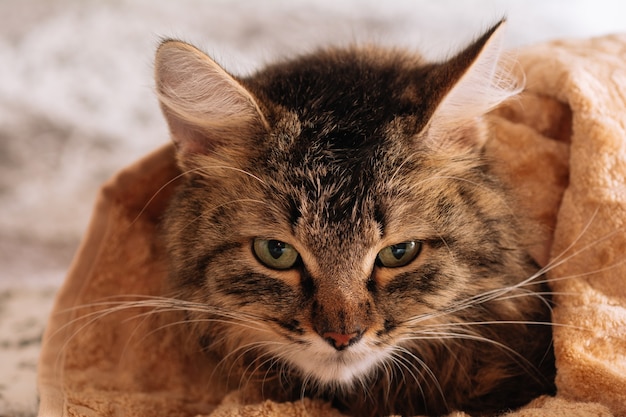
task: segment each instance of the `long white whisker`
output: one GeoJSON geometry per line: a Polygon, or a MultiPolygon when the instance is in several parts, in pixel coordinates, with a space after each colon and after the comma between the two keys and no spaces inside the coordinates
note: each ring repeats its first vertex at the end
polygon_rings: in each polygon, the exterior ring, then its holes
{"type": "MultiPolygon", "coordinates": [[[[445,395],[438,379],[435,374],[425,362],[417,356],[407,349],[401,346],[398,346],[398,349],[406,355],[413,359],[416,363],[420,365],[435,385],[435,387],[439,394],[442,400],[447,407],[445,395]]],[[[424,399],[426,399],[425,394],[421,385],[422,384],[417,384],[424,399]]],[[[404,361],[408,361],[408,359],[401,355],[396,357],[404,361]]],[[[418,371],[421,377],[423,373],[418,371]]],[[[415,375],[411,372],[414,379],[415,375]]],[[[408,362],[407,366],[412,363],[408,362]]]]}
{"type": "MultiPolygon", "coordinates": [[[[570,328],[580,330],[588,330],[588,328],[581,326],[539,321],[525,320],[489,320],[485,321],[474,321],[459,323],[424,324],[420,326],[419,334],[423,333],[421,329],[447,329],[451,327],[463,327],[470,326],[489,325],[510,324],[514,325],[518,324],[523,325],[531,325],[556,326],[570,328]]],[[[428,332],[432,330],[427,330],[424,332],[428,332]]]]}
{"type": "Polygon", "coordinates": [[[131,226],[137,222],[137,221],[147,209],[147,208],[158,195],[166,188],[173,183],[179,179],[183,177],[188,173],[200,169],[198,168],[189,170],[176,176],[168,181],[159,188],[150,198],[144,205],[140,211],[130,224],[131,226]]]}
{"type": "MultiPolygon", "coordinates": [[[[571,243],[558,255],[553,259],[544,267],[540,270],[541,274],[542,274],[553,268],[562,264],[563,260],[558,260],[562,257],[574,247],[587,232],[591,226],[597,215],[599,211],[599,207],[598,206],[589,220],[585,225],[583,229],[571,243]]],[[[564,261],[566,261],[578,253],[568,256],[564,261]]],[[[584,247],[583,250],[584,250],[593,245],[593,243],[584,247]]]]}
{"type": "Polygon", "coordinates": [[[538,372],[535,366],[526,358],[521,354],[512,348],[500,342],[475,334],[469,332],[465,333],[446,331],[419,331],[408,336],[404,336],[403,340],[447,340],[445,339],[455,340],[462,339],[491,344],[499,348],[517,358],[520,365],[523,364],[536,372],[538,372]]]}
{"type": "Polygon", "coordinates": [[[193,171],[198,170],[207,177],[211,175],[208,169],[223,169],[232,170],[237,172],[242,173],[256,180],[262,184],[267,186],[267,184],[264,180],[248,171],[238,168],[230,166],[224,165],[214,165],[208,166],[204,166],[193,171]]]}

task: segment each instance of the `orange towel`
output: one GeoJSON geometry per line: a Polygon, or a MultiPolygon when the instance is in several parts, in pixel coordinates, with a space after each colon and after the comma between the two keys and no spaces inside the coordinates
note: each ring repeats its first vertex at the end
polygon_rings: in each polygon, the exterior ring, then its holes
{"type": "MultiPolygon", "coordinates": [[[[558,391],[556,397],[542,397],[510,415],[520,417],[543,416],[626,416],[626,36],[612,36],[597,39],[547,43],[520,50],[517,56],[525,72],[527,89],[518,100],[513,100],[489,116],[495,134],[487,149],[490,156],[502,162],[500,174],[510,182],[526,212],[544,225],[538,232],[534,256],[548,271],[556,303],[553,319],[558,391]]],[[[331,416],[340,414],[324,402],[304,400],[293,403],[276,403],[259,398],[252,382],[246,391],[239,390],[242,381],[232,381],[215,371],[218,360],[197,352],[196,344],[177,333],[179,313],[168,311],[167,303],[160,303],[155,315],[152,308],[132,301],[164,296],[166,271],[163,249],[156,232],[160,216],[178,176],[172,146],[163,147],[120,173],[102,188],[89,229],[60,292],[46,332],[39,367],[40,415],[48,417],[67,416],[185,416],[208,415],[212,417],[253,416],[331,416]]]]}

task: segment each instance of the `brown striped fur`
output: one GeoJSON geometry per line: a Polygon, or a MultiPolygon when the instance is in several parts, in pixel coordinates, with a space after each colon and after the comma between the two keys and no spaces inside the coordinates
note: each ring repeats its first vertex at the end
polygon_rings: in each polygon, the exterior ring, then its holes
{"type": "Polygon", "coordinates": [[[536,395],[554,391],[549,304],[543,296],[536,265],[525,250],[525,226],[481,150],[489,132],[480,115],[519,90],[498,61],[502,24],[498,24],[454,57],[442,63],[425,63],[417,54],[371,47],[328,49],[270,66],[247,78],[232,77],[198,49],[178,41],[165,41],[158,50],[156,62],[157,91],[186,177],[167,214],[164,229],[170,256],[172,286],[178,298],[190,303],[187,329],[206,349],[223,357],[223,372],[245,380],[258,377],[268,398],[291,400],[303,395],[328,399],[352,415],[421,414],[437,415],[460,409],[486,415],[524,404],[536,395]],[[269,268],[255,255],[253,241],[259,238],[289,243],[298,253],[298,261],[285,271],[269,268]],[[406,241],[418,242],[422,249],[413,261],[401,267],[384,267],[376,255],[385,248],[406,241]]]}

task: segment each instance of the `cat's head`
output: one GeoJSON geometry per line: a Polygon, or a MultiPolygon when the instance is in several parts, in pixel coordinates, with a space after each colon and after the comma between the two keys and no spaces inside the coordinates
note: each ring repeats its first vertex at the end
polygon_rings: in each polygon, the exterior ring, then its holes
{"type": "Polygon", "coordinates": [[[171,260],[173,283],[180,297],[206,307],[189,314],[204,342],[240,358],[249,349],[264,358],[271,357],[322,384],[348,385],[401,351],[425,349],[443,324],[468,320],[515,319],[521,298],[470,304],[477,295],[514,284],[528,274],[526,254],[518,248],[512,212],[498,182],[490,176],[481,152],[488,133],[481,116],[518,90],[499,66],[501,25],[496,25],[459,54],[442,63],[424,63],[420,57],[405,52],[368,47],[325,50],[267,67],[249,78],[234,78],[198,49],[178,41],[163,42],[156,56],[157,91],[177,149],[177,158],[186,178],[164,221],[171,260]]]}

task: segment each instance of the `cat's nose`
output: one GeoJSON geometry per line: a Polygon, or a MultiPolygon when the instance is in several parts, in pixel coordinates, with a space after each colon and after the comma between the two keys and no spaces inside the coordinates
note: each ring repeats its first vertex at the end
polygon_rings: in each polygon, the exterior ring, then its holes
{"type": "Polygon", "coordinates": [[[337,350],[342,350],[352,345],[357,342],[362,338],[363,332],[359,331],[347,334],[329,331],[322,333],[321,337],[337,350]]]}

